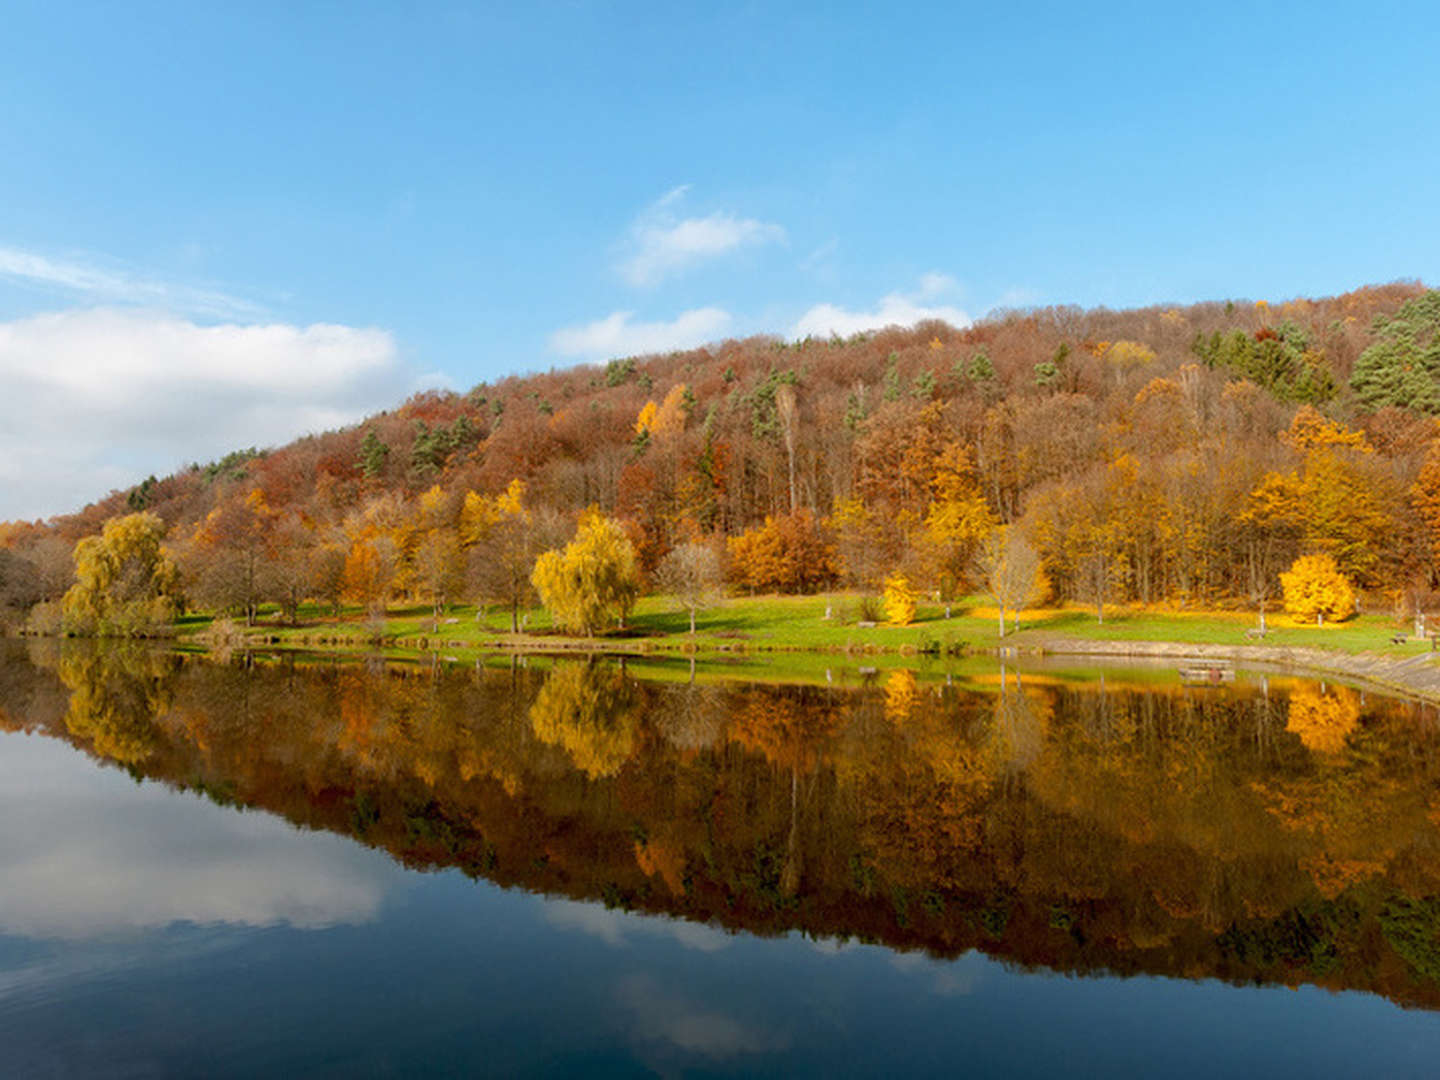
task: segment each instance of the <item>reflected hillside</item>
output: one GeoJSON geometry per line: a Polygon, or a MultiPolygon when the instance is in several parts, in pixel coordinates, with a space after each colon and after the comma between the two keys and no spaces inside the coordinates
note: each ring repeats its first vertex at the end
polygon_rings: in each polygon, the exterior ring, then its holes
{"type": "Polygon", "coordinates": [[[1083,682],[999,669],[967,681],[902,670],[813,687],[689,679],[683,667],[647,679],[610,662],[509,663],[476,669],[287,659],[220,663],[145,650],[107,650],[0,642],[0,725],[61,738],[132,773],[379,847],[412,868],[450,867],[507,886],[770,934],[794,930],[952,956],[969,949],[1055,970],[1309,984],[1375,991],[1400,1002],[1440,1008],[1440,737],[1420,708],[1329,685],[1280,678],[1212,690],[1128,681],[1122,672],[1083,682]]]}

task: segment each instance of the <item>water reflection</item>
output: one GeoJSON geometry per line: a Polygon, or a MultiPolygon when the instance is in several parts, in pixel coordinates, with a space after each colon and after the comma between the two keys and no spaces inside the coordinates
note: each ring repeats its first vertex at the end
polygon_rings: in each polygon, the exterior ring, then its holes
{"type": "MultiPolygon", "coordinates": [[[[698,949],[724,949],[733,930],[868,942],[950,958],[974,949],[1024,965],[1068,972],[1143,973],[1373,990],[1400,1002],[1440,1007],[1440,738],[1419,708],[1333,685],[1281,679],[1196,690],[1114,674],[1084,682],[1006,668],[958,678],[901,669],[860,680],[771,686],[605,662],[538,662],[467,668],[283,660],[219,664],[158,653],[43,648],[1,664],[0,726],[58,737],[130,772],[380,848],[409,867],[445,867],[548,895],[547,921],[617,946],[661,933],[698,949]]],[[[0,763],[0,791],[28,804],[27,819],[0,813],[0,930],[62,936],[180,919],[321,925],[370,918],[381,898],[360,849],[334,839],[325,857],[272,819],[229,813],[132,822],[112,835],[81,836],[66,821],[66,799],[26,788],[27,753],[54,754],[43,741],[0,763]],[[146,884],[104,894],[86,883],[123,878],[146,884]],[[122,850],[120,832],[154,841],[122,850]]],[[[729,1053],[782,1044],[783,1036],[695,1009],[654,983],[633,983],[623,992],[669,1041],[729,1053]]]]}
{"type": "Polygon", "coordinates": [[[384,870],[374,856],[333,835],[303,835],[276,818],[202,806],[180,815],[163,790],[142,788],[120,773],[97,779],[94,768],[57,741],[8,737],[0,754],[0,934],[71,940],[123,936],[180,922],[317,928],[371,921],[381,905],[384,870]]]}

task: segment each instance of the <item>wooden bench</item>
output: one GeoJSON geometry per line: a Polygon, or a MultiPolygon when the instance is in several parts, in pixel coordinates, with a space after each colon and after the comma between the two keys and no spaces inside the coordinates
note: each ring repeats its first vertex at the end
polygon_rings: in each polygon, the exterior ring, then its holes
{"type": "Polygon", "coordinates": [[[1257,628],[1253,628],[1245,630],[1245,636],[1247,640],[1262,640],[1270,631],[1257,628]]]}
{"type": "Polygon", "coordinates": [[[1407,643],[1409,640],[1409,635],[1403,632],[1394,634],[1391,637],[1391,643],[1397,645],[1407,643]]]}

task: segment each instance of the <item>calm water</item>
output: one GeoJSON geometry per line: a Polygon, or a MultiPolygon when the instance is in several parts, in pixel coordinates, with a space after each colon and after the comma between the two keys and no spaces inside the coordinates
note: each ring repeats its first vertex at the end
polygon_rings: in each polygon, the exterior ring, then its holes
{"type": "Polygon", "coordinates": [[[1155,1075],[1433,1074],[1440,1057],[1440,737],[1433,711],[1299,679],[1243,677],[1231,688],[1182,688],[1153,668],[1081,673],[975,667],[893,672],[814,667],[806,685],[761,684],[712,669],[538,661],[477,669],[293,660],[220,663],[145,651],[0,643],[0,1073],[25,1076],[354,1075],[405,1073],[1155,1075]]]}

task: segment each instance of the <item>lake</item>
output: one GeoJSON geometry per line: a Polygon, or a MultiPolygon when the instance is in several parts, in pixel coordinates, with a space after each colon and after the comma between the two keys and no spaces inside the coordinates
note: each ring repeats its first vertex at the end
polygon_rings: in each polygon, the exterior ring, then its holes
{"type": "Polygon", "coordinates": [[[291,656],[218,660],[143,648],[0,640],[0,1072],[23,1076],[515,1074],[602,1075],[1431,1075],[1440,1056],[1440,728],[1433,708],[1303,678],[1243,673],[1230,685],[1183,686],[1164,668],[967,662],[870,669],[857,659],[808,657],[791,667],[507,658],[479,665],[291,656]]]}

